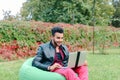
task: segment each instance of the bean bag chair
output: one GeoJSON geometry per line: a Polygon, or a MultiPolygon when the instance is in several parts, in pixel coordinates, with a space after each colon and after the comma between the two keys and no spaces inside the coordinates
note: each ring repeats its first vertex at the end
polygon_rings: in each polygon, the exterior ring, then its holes
{"type": "Polygon", "coordinates": [[[20,69],[19,74],[19,80],[66,80],[65,77],[57,73],[53,72],[44,71],[32,66],[32,62],[33,58],[30,58],[25,61],[20,69]]]}

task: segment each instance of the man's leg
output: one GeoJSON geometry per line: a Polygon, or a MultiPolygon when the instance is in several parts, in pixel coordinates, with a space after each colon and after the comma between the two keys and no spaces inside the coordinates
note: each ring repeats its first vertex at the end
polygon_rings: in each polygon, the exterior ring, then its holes
{"type": "Polygon", "coordinates": [[[79,78],[81,79],[79,80],[88,80],[88,69],[87,65],[85,65],[75,68],[72,69],[77,73],[79,78]]]}
{"type": "Polygon", "coordinates": [[[70,68],[60,68],[62,69],[57,69],[53,71],[62,75],[67,79],[65,80],[80,80],[79,77],[77,77],[76,73],[70,68]]]}

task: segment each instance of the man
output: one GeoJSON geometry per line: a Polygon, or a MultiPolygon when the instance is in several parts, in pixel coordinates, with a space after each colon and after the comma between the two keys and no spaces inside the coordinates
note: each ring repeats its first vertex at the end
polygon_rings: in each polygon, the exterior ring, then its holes
{"type": "Polygon", "coordinates": [[[67,67],[68,62],[69,54],[68,50],[66,46],[62,44],[64,35],[64,30],[60,27],[54,27],[51,29],[52,35],[51,41],[44,44],[40,45],[38,49],[37,54],[34,59],[32,63],[32,65],[40,69],[47,71],[55,72],[60,74],[64,76],[66,79],[67,80],[88,80],[88,71],[86,63],[85,64],[85,65],[75,68],[71,69],[72,68],[65,68],[63,67],[67,67]],[[77,76],[76,77],[76,72],[79,75],[77,76]]]}

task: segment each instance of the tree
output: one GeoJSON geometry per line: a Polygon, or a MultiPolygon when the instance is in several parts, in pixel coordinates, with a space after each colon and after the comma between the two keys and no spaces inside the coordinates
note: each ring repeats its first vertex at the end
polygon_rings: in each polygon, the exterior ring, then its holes
{"type": "Polygon", "coordinates": [[[95,12],[96,24],[103,25],[109,25],[107,24],[111,23],[111,17],[112,17],[114,12],[114,8],[112,4],[110,4],[111,2],[111,0],[96,0],[96,3],[95,12]]]}
{"type": "Polygon", "coordinates": [[[23,7],[21,9],[21,16],[26,20],[38,20],[45,21],[43,17],[48,9],[51,8],[51,7],[55,0],[48,0],[50,1],[46,0],[27,0],[23,5],[23,7]]]}
{"type": "Polygon", "coordinates": [[[120,0],[113,0],[113,4],[116,10],[113,17],[112,24],[112,25],[116,27],[120,27],[120,0]]]}
{"type": "MultiPolygon", "coordinates": [[[[72,23],[70,24],[77,23],[86,24],[90,24],[93,16],[92,17],[92,12],[93,0],[48,0],[50,1],[46,0],[26,0],[28,1],[24,3],[22,8],[21,10],[21,14],[24,18],[26,20],[31,20],[31,19],[39,21],[39,20],[49,22],[59,22],[72,23]]],[[[96,20],[96,24],[100,25],[104,23],[107,24],[108,24],[108,22],[114,11],[114,10],[113,6],[108,3],[112,0],[97,0],[95,12],[97,13],[95,14],[96,20]]]]}
{"type": "Polygon", "coordinates": [[[10,21],[14,19],[14,17],[15,16],[11,15],[11,11],[6,11],[2,10],[3,12],[3,16],[4,14],[3,20],[10,20],[10,21]]]}

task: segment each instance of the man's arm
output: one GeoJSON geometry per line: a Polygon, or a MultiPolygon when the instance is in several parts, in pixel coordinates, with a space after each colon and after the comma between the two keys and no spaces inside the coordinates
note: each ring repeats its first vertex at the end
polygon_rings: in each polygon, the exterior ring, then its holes
{"type": "Polygon", "coordinates": [[[41,62],[43,58],[43,50],[41,46],[38,48],[37,54],[33,60],[32,65],[33,66],[34,66],[40,69],[47,70],[48,70],[48,66],[50,66],[46,64],[42,64],[41,62]]]}

